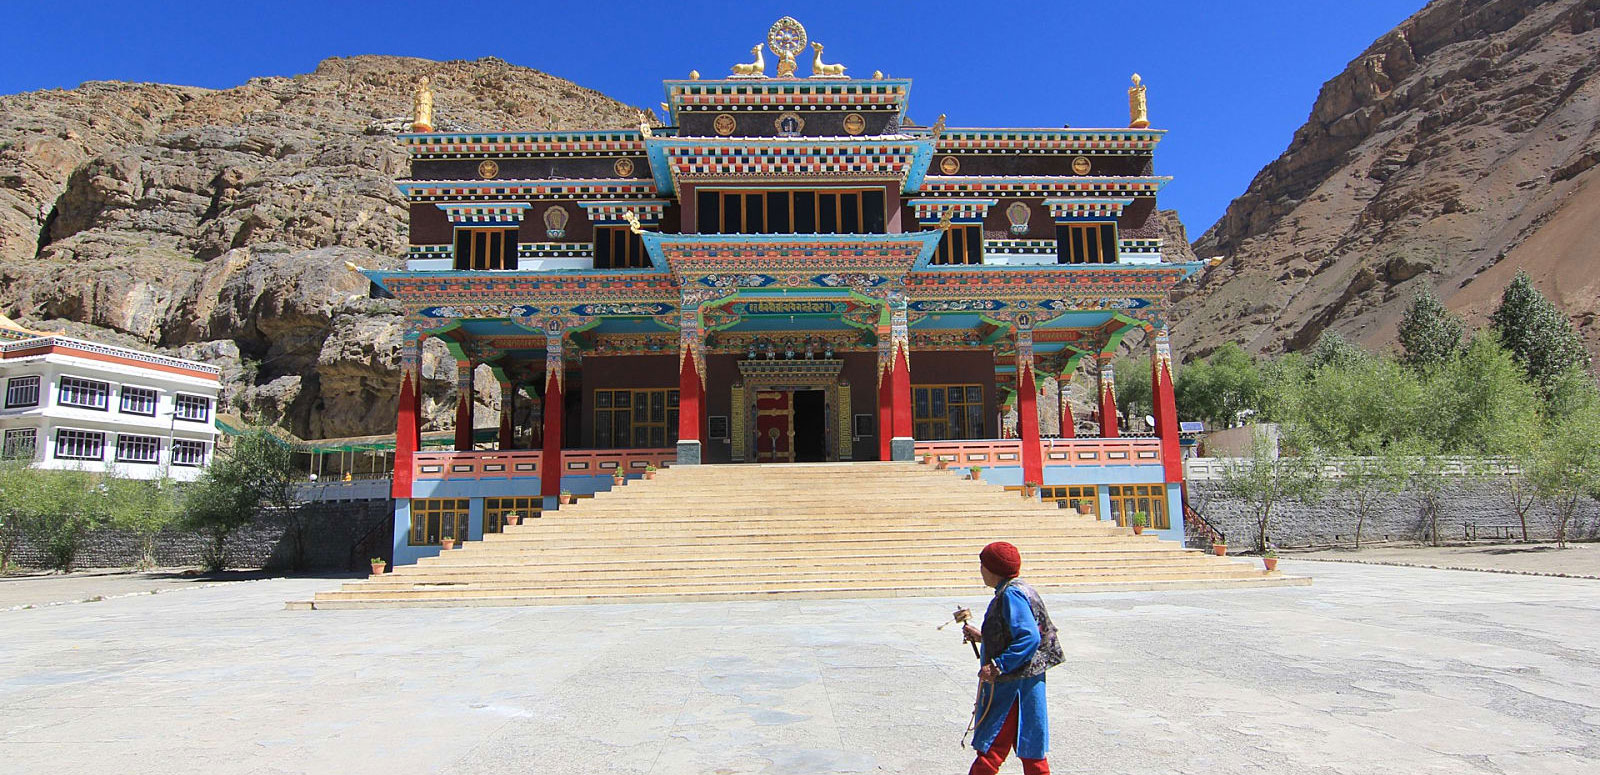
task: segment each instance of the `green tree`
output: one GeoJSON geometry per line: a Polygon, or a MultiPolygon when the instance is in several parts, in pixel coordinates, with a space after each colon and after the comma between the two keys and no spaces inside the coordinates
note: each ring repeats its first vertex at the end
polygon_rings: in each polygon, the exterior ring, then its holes
{"type": "Polygon", "coordinates": [[[1412,368],[1423,370],[1443,365],[1453,359],[1462,349],[1461,342],[1464,330],[1460,319],[1446,309],[1428,287],[1418,291],[1399,324],[1399,338],[1402,349],[1401,361],[1412,368]]]}
{"type": "Polygon", "coordinates": [[[1422,433],[1432,439],[1443,454],[1496,457],[1506,457],[1518,454],[1527,442],[1540,437],[1540,403],[1537,391],[1510,354],[1498,342],[1491,332],[1481,332],[1459,357],[1428,373],[1425,379],[1427,400],[1420,422],[1422,433]]]}
{"type": "Polygon", "coordinates": [[[1120,360],[1114,367],[1116,396],[1120,407],[1128,418],[1140,418],[1152,413],[1153,402],[1150,363],[1148,358],[1126,358],[1120,360]]]}
{"type": "Polygon", "coordinates": [[[1228,342],[1205,360],[1187,364],[1179,373],[1174,388],[1179,417],[1198,417],[1215,427],[1230,427],[1240,419],[1241,412],[1260,412],[1263,386],[1262,374],[1255,360],[1236,343],[1228,342]]]}
{"type": "Polygon", "coordinates": [[[1596,391],[1593,381],[1589,379],[1586,393],[1569,397],[1572,403],[1563,414],[1550,417],[1544,442],[1535,450],[1532,466],[1532,481],[1540,496],[1550,504],[1555,518],[1555,529],[1558,546],[1565,548],[1567,533],[1580,502],[1600,491],[1600,394],[1596,391]]]}
{"type": "Polygon", "coordinates": [[[1399,444],[1379,449],[1377,454],[1341,459],[1341,475],[1334,487],[1345,496],[1355,519],[1354,548],[1360,550],[1365,523],[1384,499],[1396,495],[1403,490],[1407,481],[1407,463],[1399,444]]]}
{"type": "Polygon", "coordinates": [[[1284,502],[1294,500],[1305,502],[1314,501],[1320,494],[1323,486],[1321,459],[1312,454],[1279,455],[1278,446],[1269,434],[1257,426],[1252,426],[1251,455],[1224,467],[1223,487],[1232,496],[1249,503],[1257,529],[1255,540],[1257,551],[1265,551],[1269,543],[1271,520],[1284,502]]]}
{"type": "Polygon", "coordinates": [[[1490,323],[1502,341],[1529,376],[1546,391],[1550,390],[1563,372],[1573,368],[1588,368],[1590,357],[1569,319],[1535,287],[1527,272],[1520,269],[1503,292],[1500,304],[1491,316],[1490,323]]]}
{"type": "Polygon", "coordinates": [[[1436,443],[1427,438],[1417,437],[1398,447],[1394,452],[1404,460],[1404,472],[1407,488],[1419,498],[1421,515],[1426,524],[1427,537],[1431,545],[1438,546],[1441,542],[1439,519],[1442,509],[1442,497],[1444,489],[1449,482],[1444,472],[1446,462],[1436,443]]]}
{"type": "Polygon", "coordinates": [[[108,481],[109,489],[107,493],[109,525],[127,531],[134,535],[139,544],[140,556],[138,567],[146,569],[156,566],[155,551],[156,538],[161,531],[175,524],[177,520],[177,490],[171,480],[164,476],[155,480],[137,480],[115,477],[108,481]]]}
{"type": "Polygon", "coordinates": [[[186,491],[183,502],[184,520],[189,527],[203,533],[207,538],[205,564],[209,570],[219,570],[227,566],[229,558],[227,540],[233,532],[252,521],[263,507],[288,507],[292,500],[292,487],[297,473],[289,447],[264,429],[250,429],[235,438],[230,451],[216,455],[211,464],[186,491]]]}
{"type": "Polygon", "coordinates": [[[1355,366],[1369,357],[1365,351],[1335,331],[1328,329],[1323,332],[1307,354],[1307,360],[1312,369],[1321,369],[1329,367],[1347,368],[1355,366]]]}

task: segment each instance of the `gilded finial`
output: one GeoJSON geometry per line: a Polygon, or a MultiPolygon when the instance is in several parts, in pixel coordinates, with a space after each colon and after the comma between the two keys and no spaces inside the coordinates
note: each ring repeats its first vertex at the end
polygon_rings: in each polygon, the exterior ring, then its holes
{"type": "Polygon", "coordinates": [[[642,137],[647,139],[653,137],[652,129],[646,116],[643,111],[638,111],[638,126],[641,133],[642,137]]]}
{"type": "Polygon", "coordinates": [[[798,21],[786,15],[773,24],[769,29],[766,43],[770,50],[779,57],[776,74],[778,78],[793,78],[796,70],[796,57],[807,45],[808,41],[805,29],[798,21]]]}
{"type": "Polygon", "coordinates": [[[696,70],[692,69],[689,74],[689,79],[692,81],[696,81],[700,79],[700,73],[696,70]]]}
{"type": "Polygon", "coordinates": [[[936,120],[932,128],[932,135],[936,140],[942,133],[946,124],[947,115],[941,113],[936,120]]]}
{"type": "Polygon", "coordinates": [[[623,212],[622,218],[628,223],[629,229],[631,233],[637,235],[642,233],[643,229],[636,213],[631,209],[623,212]]]}
{"type": "Polygon", "coordinates": [[[667,102],[659,102],[658,104],[664,114],[670,114],[670,108],[667,102]]]}
{"type": "Polygon", "coordinates": [[[940,219],[936,227],[940,231],[948,231],[952,224],[952,221],[954,208],[946,208],[942,211],[940,219]]]}
{"type": "Polygon", "coordinates": [[[884,76],[883,71],[879,70],[875,70],[872,75],[872,80],[883,80],[884,76]]]}
{"type": "Polygon", "coordinates": [[[1148,109],[1146,94],[1146,89],[1139,74],[1134,73],[1131,80],[1133,85],[1128,89],[1130,117],[1129,128],[1145,128],[1149,126],[1148,109]]]}
{"type": "Polygon", "coordinates": [[[420,80],[414,99],[414,109],[412,125],[412,132],[434,132],[433,119],[433,95],[430,88],[430,78],[424,75],[420,80]]]}

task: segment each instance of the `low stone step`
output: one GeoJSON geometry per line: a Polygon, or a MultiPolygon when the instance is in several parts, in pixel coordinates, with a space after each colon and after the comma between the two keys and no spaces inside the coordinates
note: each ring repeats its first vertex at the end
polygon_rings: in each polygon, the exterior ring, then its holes
{"type": "MultiPolygon", "coordinates": [[[[765,567],[736,567],[725,565],[706,567],[659,567],[646,569],[627,567],[548,568],[503,566],[433,567],[424,573],[390,574],[372,577],[359,584],[408,586],[431,583],[523,584],[530,581],[555,582],[570,580],[640,580],[689,579],[707,582],[724,579],[746,579],[751,580],[874,577],[880,578],[939,577],[959,578],[976,574],[977,564],[947,565],[927,565],[906,562],[877,564],[772,564],[765,567]]],[[[1201,558],[1134,558],[1125,560],[1048,563],[1030,563],[1027,569],[1029,578],[1056,578],[1077,575],[1127,572],[1135,569],[1156,571],[1191,569],[1204,562],[1201,558]]],[[[1241,563],[1216,563],[1214,567],[1237,566],[1241,563]]]]}

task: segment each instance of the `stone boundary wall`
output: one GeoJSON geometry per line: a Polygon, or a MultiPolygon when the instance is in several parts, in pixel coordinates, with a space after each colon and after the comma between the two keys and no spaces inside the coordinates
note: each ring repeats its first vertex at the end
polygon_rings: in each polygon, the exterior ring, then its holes
{"type": "MultiPolygon", "coordinates": [[[[298,509],[264,510],[255,521],[235,532],[229,539],[230,567],[278,569],[364,569],[372,556],[391,560],[393,503],[389,500],[307,503],[298,509]],[[299,564],[294,534],[297,523],[301,534],[299,564]],[[362,552],[354,551],[363,542],[362,552]]],[[[74,568],[134,567],[142,557],[136,534],[126,530],[102,529],[86,535],[74,568]]],[[[164,568],[202,565],[207,540],[202,534],[170,529],[159,534],[155,543],[155,562],[164,568]]],[[[49,556],[23,536],[11,561],[24,568],[49,568],[49,556]]]]}
{"type": "MultiPolygon", "coordinates": [[[[1336,489],[1326,491],[1319,502],[1285,501],[1275,505],[1268,529],[1268,542],[1286,548],[1316,546],[1347,546],[1354,543],[1355,517],[1343,495],[1336,489]]],[[[1464,522],[1476,523],[1480,539],[1489,537],[1488,525],[1520,525],[1503,482],[1476,478],[1451,481],[1442,494],[1439,524],[1441,538],[1446,542],[1464,540],[1464,522]]],[[[1227,535],[1230,552],[1253,550],[1258,532],[1251,503],[1227,495],[1220,481],[1191,481],[1188,485],[1189,504],[1227,535]]],[[[1402,541],[1427,541],[1427,525],[1418,495],[1405,492],[1380,500],[1363,527],[1363,542],[1402,541]]],[[[1600,537],[1600,502],[1582,498],[1568,530],[1568,540],[1585,540],[1600,537]]],[[[1538,501],[1528,516],[1530,539],[1554,540],[1555,518],[1547,504],[1538,501]]],[[[1186,539],[1189,546],[1204,546],[1205,542],[1192,525],[1186,524],[1186,539]]],[[[1512,532],[1520,539],[1520,528],[1512,532]]]]}

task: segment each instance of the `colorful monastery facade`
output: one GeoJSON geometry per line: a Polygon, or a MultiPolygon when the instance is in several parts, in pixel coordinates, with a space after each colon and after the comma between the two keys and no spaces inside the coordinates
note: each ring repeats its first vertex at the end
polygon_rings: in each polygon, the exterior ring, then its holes
{"type": "Polygon", "coordinates": [[[408,310],[393,484],[396,562],[435,553],[442,538],[472,539],[497,529],[503,514],[554,504],[555,495],[606,489],[615,470],[638,475],[648,466],[767,462],[907,460],[933,453],[959,471],[978,464],[994,482],[1041,484],[1048,496],[1081,499],[1107,519],[1147,510],[1157,532],[1181,538],[1181,471],[1165,315],[1168,292],[1200,267],[1166,261],[1154,220],[1157,193],[1170,179],[1153,173],[1153,153],[1164,131],[1147,127],[1143,85],[1129,90],[1131,127],[1106,129],[1008,129],[917,126],[907,118],[909,79],[845,77],[816,56],[809,78],[796,71],[806,32],[787,16],[768,35],[778,75],[761,62],[737,66],[730,78],[665,80],[665,126],[574,132],[434,132],[428,87],[418,92],[415,132],[400,137],[411,157],[411,176],[398,184],[411,205],[411,248],[406,270],[365,272],[408,310]],[[1099,417],[1116,418],[1111,358],[1126,333],[1149,333],[1156,390],[1156,438],[1120,438],[1113,420],[1094,438],[1077,438],[1064,401],[1059,433],[1040,438],[1039,385],[1046,375],[1067,379],[1082,366],[1098,381],[1099,417]],[[428,337],[444,341],[459,363],[456,452],[421,452],[418,422],[421,343],[428,337]],[[537,421],[520,429],[505,410],[494,449],[474,448],[472,373],[486,364],[500,381],[502,407],[534,405],[537,421]],[[1020,438],[1000,439],[1002,408],[1014,394],[1020,438]]]}

